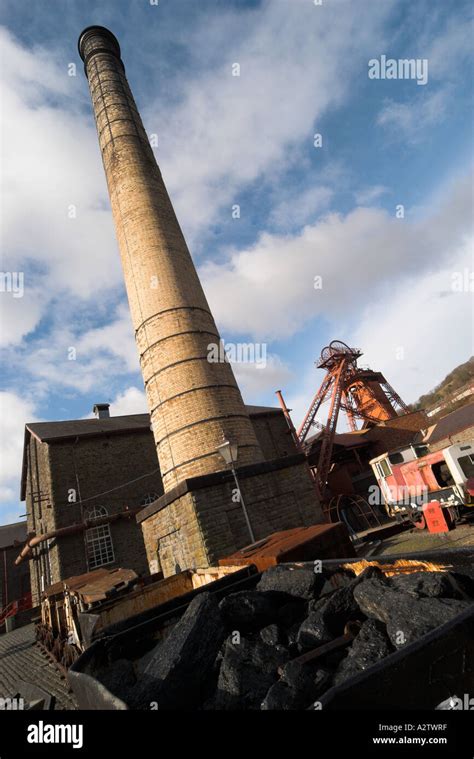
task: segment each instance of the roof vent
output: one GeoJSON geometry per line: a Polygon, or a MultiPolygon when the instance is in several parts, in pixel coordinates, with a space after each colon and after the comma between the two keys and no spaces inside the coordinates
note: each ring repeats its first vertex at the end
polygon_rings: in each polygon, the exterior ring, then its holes
{"type": "Polygon", "coordinates": [[[93,410],[95,417],[99,419],[110,418],[110,404],[106,403],[100,403],[94,405],[93,410]]]}

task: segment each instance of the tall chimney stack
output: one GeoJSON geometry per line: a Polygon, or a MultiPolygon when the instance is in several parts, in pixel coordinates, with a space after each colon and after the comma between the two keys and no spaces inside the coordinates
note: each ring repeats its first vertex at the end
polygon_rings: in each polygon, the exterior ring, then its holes
{"type": "Polygon", "coordinates": [[[118,41],[110,31],[101,26],[90,26],[79,37],[79,50],[88,80],[122,262],[128,297],[164,487],[167,492],[185,479],[222,470],[223,462],[216,450],[225,437],[238,444],[240,465],[261,462],[263,457],[230,365],[226,362],[213,363],[208,360],[209,344],[219,344],[220,337],[170,200],[126,78],[118,41]]]}

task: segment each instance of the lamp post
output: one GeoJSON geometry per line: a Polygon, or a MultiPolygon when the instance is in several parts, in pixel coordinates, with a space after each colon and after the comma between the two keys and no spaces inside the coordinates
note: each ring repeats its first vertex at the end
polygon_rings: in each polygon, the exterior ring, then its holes
{"type": "Polygon", "coordinates": [[[239,499],[241,503],[244,516],[252,543],[255,543],[255,538],[250,521],[243,497],[241,489],[239,485],[235,464],[237,460],[238,452],[238,445],[227,440],[225,440],[221,445],[217,447],[217,450],[226,464],[230,465],[230,466],[235,482],[239,495],[239,499]]]}

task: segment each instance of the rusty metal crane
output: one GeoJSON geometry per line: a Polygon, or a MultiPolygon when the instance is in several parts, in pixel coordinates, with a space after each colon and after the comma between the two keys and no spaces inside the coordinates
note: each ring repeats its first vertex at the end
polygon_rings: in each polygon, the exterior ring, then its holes
{"type": "Polygon", "coordinates": [[[381,373],[367,368],[358,367],[357,362],[362,354],[360,350],[350,348],[344,342],[334,340],[323,349],[315,366],[326,370],[326,374],[321,385],[313,399],[306,415],[297,432],[292,425],[289,412],[279,390],[277,394],[296,443],[302,449],[312,427],[321,429],[322,441],[315,477],[319,492],[323,495],[330,468],[334,440],[340,411],[345,411],[350,429],[356,432],[358,420],[362,422],[362,429],[408,412],[408,408],[381,373]],[[326,422],[323,426],[315,418],[325,401],[329,401],[329,408],[326,422]]]}

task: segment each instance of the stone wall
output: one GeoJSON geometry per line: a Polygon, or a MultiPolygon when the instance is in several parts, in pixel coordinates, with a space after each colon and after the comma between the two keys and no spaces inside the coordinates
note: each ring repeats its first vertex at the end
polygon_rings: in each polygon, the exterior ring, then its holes
{"type": "MultiPolygon", "coordinates": [[[[217,475],[190,479],[176,489],[176,498],[171,492],[138,515],[137,519],[142,526],[150,571],[162,570],[166,577],[179,569],[216,564],[218,560],[252,542],[248,531],[234,480],[229,472],[222,472],[217,475]]],[[[238,469],[239,484],[256,540],[261,539],[278,530],[322,522],[322,515],[306,463],[300,455],[250,467],[238,469]]]]}
{"type": "MultiPolygon", "coordinates": [[[[27,468],[26,493],[27,534],[42,534],[55,529],[55,512],[52,506],[52,492],[51,475],[48,446],[42,443],[31,434],[26,451],[27,468]]],[[[58,545],[51,547],[48,560],[48,551],[45,546],[37,546],[33,551],[29,564],[33,605],[39,604],[41,586],[51,583],[51,574],[50,567],[58,567],[58,545]]]]}
{"type": "MultiPolygon", "coordinates": [[[[121,434],[79,438],[62,442],[42,443],[31,437],[32,459],[35,463],[35,448],[38,455],[38,478],[36,466],[32,467],[34,489],[39,484],[42,495],[40,503],[36,498],[33,510],[29,473],[27,483],[28,531],[39,534],[82,522],[94,507],[103,506],[110,515],[140,506],[148,495],[160,496],[163,491],[152,434],[146,430],[142,433],[121,434]]],[[[35,559],[30,561],[34,604],[38,601],[42,575],[45,586],[67,577],[89,571],[87,563],[84,531],[76,534],[57,538],[48,544],[42,543],[35,550],[35,559]]],[[[149,573],[142,533],[134,518],[116,521],[110,524],[115,560],[108,567],[121,566],[134,569],[138,573],[149,573]]]]}
{"type": "Polygon", "coordinates": [[[167,577],[179,571],[192,567],[208,565],[207,553],[196,512],[193,494],[189,492],[178,498],[172,503],[141,523],[150,573],[161,571],[167,577]]]}
{"type": "Polygon", "coordinates": [[[287,423],[283,413],[280,409],[266,413],[261,413],[250,414],[250,418],[258,441],[261,447],[265,460],[269,460],[295,454],[297,450],[287,423]]]}

